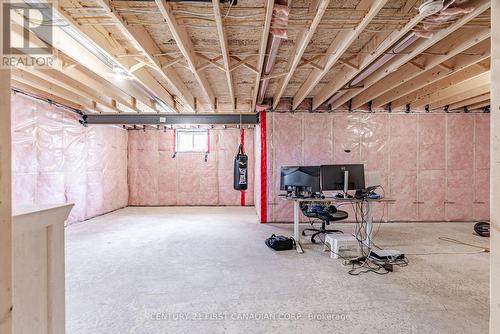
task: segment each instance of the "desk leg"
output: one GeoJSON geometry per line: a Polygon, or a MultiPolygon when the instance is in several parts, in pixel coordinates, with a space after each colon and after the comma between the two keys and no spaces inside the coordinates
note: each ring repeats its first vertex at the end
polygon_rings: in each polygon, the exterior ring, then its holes
{"type": "Polygon", "coordinates": [[[299,229],[300,211],[300,204],[298,201],[294,201],[294,238],[296,245],[296,249],[298,253],[303,253],[303,250],[300,243],[300,233],[299,229]]]}
{"type": "Polygon", "coordinates": [[[367,246],[370,250],[372,246],[372,240],[373,224],[372,203],[371,201],[367,201],[367,207],[364,218],[366,223],[366,238],[364,242],[365,246],[367,246]]]}

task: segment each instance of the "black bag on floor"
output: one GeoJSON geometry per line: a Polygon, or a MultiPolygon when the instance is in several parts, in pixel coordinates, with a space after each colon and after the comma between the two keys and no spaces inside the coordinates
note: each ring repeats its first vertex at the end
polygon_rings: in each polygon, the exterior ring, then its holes
{"type": "Polygon", "coordinates": [[[479,236],[486,237],[490,237],[490,224],[486,222],[479,222],[474,225],[474,230],[479,236]]]}
{"type": "Polygon", "coordinates": [[[234,161],[234,181],[233,188],[240,191],[247,190],[248,186],[248,157],[243,151],[243,146],[239,144],[239,149],[234,161]]]}
{"type": "Polygon", "coordinates": [[[275,234],[271,234],[273,235],[269,238],[265,240],[265,244],[269,247],[277,251],[288,250],[293,249],[295,245],[295,242],[293,238],[286,237],[281,235],[277,236],[275,234]]]}

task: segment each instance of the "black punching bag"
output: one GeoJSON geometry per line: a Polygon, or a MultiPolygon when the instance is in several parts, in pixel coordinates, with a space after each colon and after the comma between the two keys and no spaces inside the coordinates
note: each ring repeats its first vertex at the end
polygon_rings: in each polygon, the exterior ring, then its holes
{"type": "Polygon", "coordinates": [[[243,145],[239,145],[239,149],[234,161],[234,182],[233,186],[235,190],[246,190],[248,187],[248,157],[243,151],[243,145]]]}

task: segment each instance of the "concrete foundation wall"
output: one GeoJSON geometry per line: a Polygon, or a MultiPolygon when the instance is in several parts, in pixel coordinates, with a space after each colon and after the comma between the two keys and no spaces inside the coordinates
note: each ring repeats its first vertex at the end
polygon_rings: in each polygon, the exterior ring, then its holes
{"type": "MultiPolygon", "coordinates": [[[[292,221],[292,204],[278,197],[281,166],[356,163],[364,163],[367,184],[382,184],[386,196],[397,199],[396,204],[377,208],[374,218],[386,221],[465,221],[489,219],[489,127],[490,115],[481,113],[459,114],[398,114],[326,113],[322,114],[298,113],[268,113],[268,198],[268,221],[292,221]]],[[[350,214],[354,218],[351,208],[344,207],[350,214]]]]}
{"type": "MultiPolygon", "coordinates": [[[[164,130],[129,131],[128,179],[130,196],[129,205],[161,206],[188,205],[222,205],[232,206],[241,205],[240,192],[233,189],[233,171],[234,157],[238,150],[240,135],[240,129],[227,129],[218,128],[210,130],[210,151],[207,162],[204,161],[205,153],[178,153],[174,159],[174,130],[170,129],[164,130]]],[[[254,204],[254,129],[245,129],[245,151],[249,159],[249,187],[245,194],[245,203],[250,206],[254,204]]]]}
{"type": "Polygon", "coordinates": [[[13,183],[13,206],[32,204],[52,204],[70,202],[75,204],[67,223],[80,221],[126,206],[128,200],[127,181],[127,132],[119,127],[111,126],[90,126],[86,128],[80,125],[77,119],[69,111],[15,93],[12,97],[13,183]]]}

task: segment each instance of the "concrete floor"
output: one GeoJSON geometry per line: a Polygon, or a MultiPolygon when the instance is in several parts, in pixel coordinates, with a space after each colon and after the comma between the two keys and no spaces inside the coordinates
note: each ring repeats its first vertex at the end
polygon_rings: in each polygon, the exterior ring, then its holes
{"type": "MultiPolygon", "coordinates": [[[[438,252],[459,252],[468,254],[424,255],[409,255],[410,263],[408,267],[396,269],[394,273],[382,276],[370,273],[355,277],[347,275],[348,268],[321,251],[322,246],[304,242],[305,254],[298,254],[294,251],[275,252],[264,246],[264,239],[274,233],[291,235],[292,225],[259,225],[253,208],[127,208],[66,228],[67,299],[67,334],[182,333],[411,333],[487,333],[489,313],[489,255],[468,247],[437,240],[440,235],[487,246],[489,240],[472,235],[472,224],[456,223],[383,224],[374,240],[381,246],[400,249],[408,254],[438,252]]],[[[353,225],[344,225],[344,232],[350,231],[353,225]]]]}

